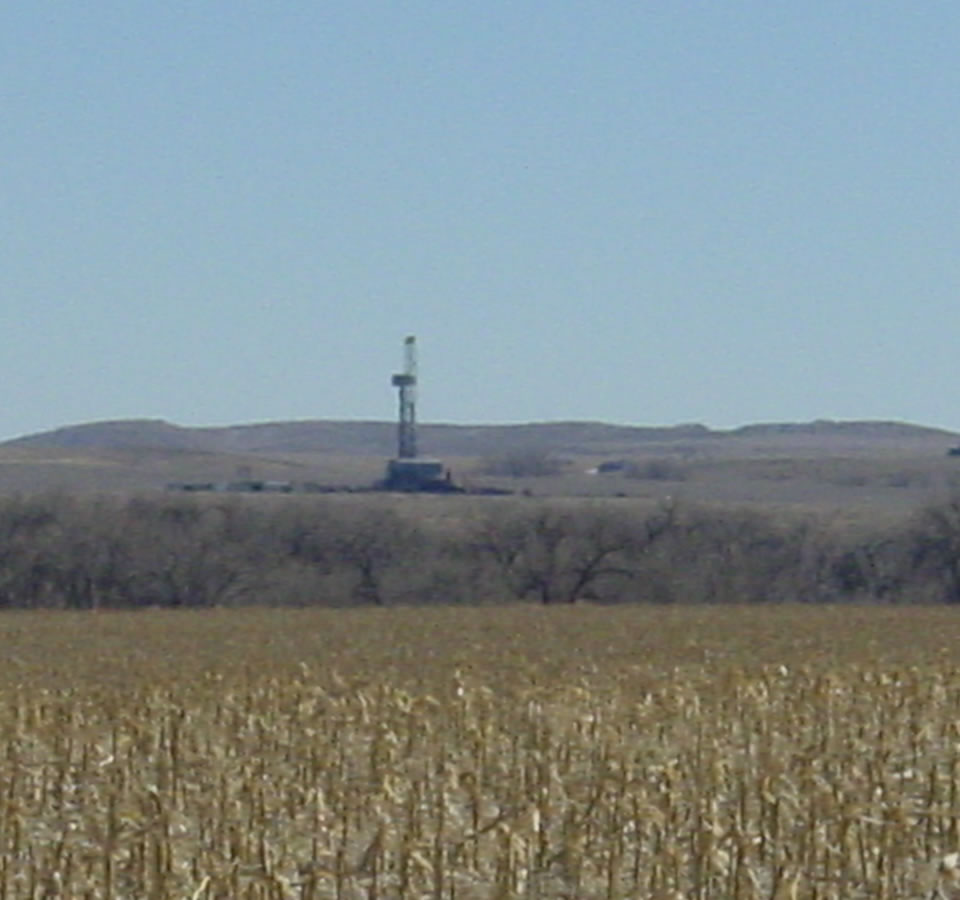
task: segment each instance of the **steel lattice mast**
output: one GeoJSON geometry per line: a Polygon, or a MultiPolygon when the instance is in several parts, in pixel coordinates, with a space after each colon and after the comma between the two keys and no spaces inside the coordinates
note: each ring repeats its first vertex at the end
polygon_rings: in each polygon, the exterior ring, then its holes
{"type": "Polygon", "coordinates": [[[416,419],[416,394],[417,374],[416,341],[414,336],[407,336],[404,342],[404,372],[392,375],[392,385],[398,388],[399,399],[398,446],[397,458],[402,459],[417,458],[416,419]]]}

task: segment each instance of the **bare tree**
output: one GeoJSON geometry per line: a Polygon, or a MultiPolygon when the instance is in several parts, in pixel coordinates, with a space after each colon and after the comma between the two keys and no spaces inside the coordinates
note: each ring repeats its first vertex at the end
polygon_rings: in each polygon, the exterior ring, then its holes
{"type": "Polygon", "coordinates": [[[960,494],[955,494],[948,500],[928,506],[916,518],[910,530],[906,545],[908,549],[907,576],[918,592],[932,593],[934,599],[951,604],[960,603],[960,494]]]}
{"type": "Polygon", "coordinates": [[[62,529],[61,519],[67,499],[59,495],[17,496],[6,499],[0,508],[0,607],[31,607],[51,604],[51,577],[55,567],[54,555],[62,529]]]}
{"type": "Polygon", "coordinates": [[[285,507],[274,515],[271,522],[271,552],[278,566],[296,565],[307,571],[305,576],[323,591],[325,600],[342,604],[345,600],[368,605],[385,605],[406,595],[403,581],[415,581],[412,563],[426,539],[410,517],[400,515],[374,498],[366,498],[358,504],[344,504],[325,498],[285,507]]]}
{"type": "Polygon", "coordinates": [[[533,510],[486,518],[478,524],[470,541],[474,552],[489,561],[509,595],[522,600],[533,598],[545,605],[583,601],[608,601],[622,599],[637,573],[636,561],[669,527],[673,515],[665,510],[640,522],[612,509],[599,507],[575,512],[558,506],[546,505],[533,510]]]}
{"type": "Polygon", "coordinates": [[[131,605],[157,605],[171,607],[205,607],[237,602],[255,595],[256,586],[261,583],[261,569],[253,538],[262,515],[244,514],[235,502],[215,503],[203,499],[194,501],[180,500],[175,503],[132,505],[127,512],[127,530],[131,539],[129,588],[131,605]],[[239,527],[240,518],[245,519],[246,527],[239,527]]]}
{"type": "Polygon", "coordinates": [[[392,511],[393,510],[364,510],[344,516],[339,523],[332,544],[339,566],[346,569],[353,581],[351,592],[353,599],[361,603],[382,606],[390,601],[391,595],[402,594],[402,589],[394,583],[394,576],[411,574],[411,566],[423,540],[422,533],[412,522],[392,511]]]}

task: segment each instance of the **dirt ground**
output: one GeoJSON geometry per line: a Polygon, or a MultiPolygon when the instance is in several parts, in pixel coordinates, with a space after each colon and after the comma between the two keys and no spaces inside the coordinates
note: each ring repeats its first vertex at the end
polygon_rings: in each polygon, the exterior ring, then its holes
{"type": "MultiPolygon", "coordinates": [[[[883,423],[813,423],[809,426],[764,426],[692,436],[682,431],[655,435],[601,425],[527,426],[523,434],[508,433],[504,453],[527,453],[551,460],[553,475],[511,477],[486,475],[496,451],[499,432],[494,425],[482,440],[475,435],[485,428],[438,430],[428,451],[438,451],[457,483],[472,491],[493,488],[540,497],[620,497],[659,501],[667,498],[703,503],[775,506],[873,513],[909,511],[960,489],[960,457],[947,455],[953,439],[949,433],[883,423]],[[467,437],[476,444],[473,456],[441,451],[466,449],[467,437]]],[[[288,483],[299,491],[316,487],[370,488],[383,474],[387,454],[359,444],[355,453],[346,453],[340,445],[329,450],[283,450],[276,441],[267,449],[246,448],[235,451],[174,447],[59,446],[16,442],[0,445],[0,495],[45,491],[129,493],[163,491],[172,483],[221,484],[241,480],[288,483]]]]}

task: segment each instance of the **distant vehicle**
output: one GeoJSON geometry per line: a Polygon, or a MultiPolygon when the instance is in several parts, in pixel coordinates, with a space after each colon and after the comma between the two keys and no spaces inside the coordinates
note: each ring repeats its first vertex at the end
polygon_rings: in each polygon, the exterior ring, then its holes
{"type": "Polygon", "coordinates": [[[627,460],[611,460],[602,462],[596,467],[599,474],[604,474],[624,471],[627,467],[627,460]]]}
{"type": "MultiPolygon", "coordinates": [[[[297,489],[293,483],[285,481],[269,481],[245,479],[241,480],[220,483],[214,482],[174,482],[167,485],[167,491],[195,492],[264,493],[292,493],[297,489]]],[[[305,486],[305,490],[311,489],[305,486]]]]}
{"type": "Polygon", "coordinates": [[[948,449],[947,456],[960,457],[960,446],[955,446],[948,449]]]}

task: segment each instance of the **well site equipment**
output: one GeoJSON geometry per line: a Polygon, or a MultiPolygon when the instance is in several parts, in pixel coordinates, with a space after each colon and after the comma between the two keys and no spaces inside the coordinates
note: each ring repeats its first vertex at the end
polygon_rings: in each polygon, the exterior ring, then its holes
{"type": "Polygon", "coordinates": [[[419,457],[416,422],[417,366],[416,338],[408,335],[404,341],[404,370],[392,376],[391,383],[398,391],[397,456],[387,462],[385,477],[382,486],[386,489],[412,492],[459,493],[463,490],[452,483],[450,473],[439,459],[419,457]]]}

